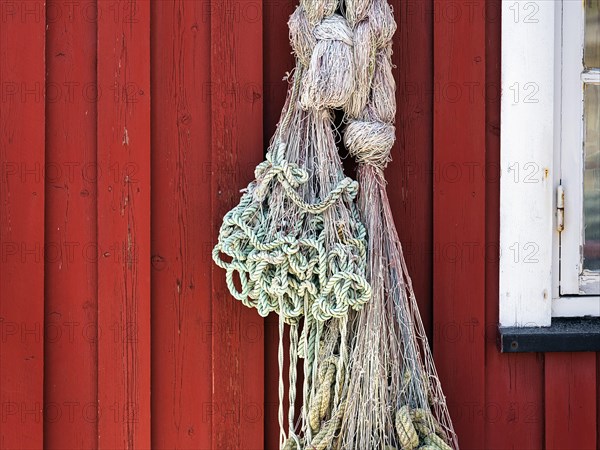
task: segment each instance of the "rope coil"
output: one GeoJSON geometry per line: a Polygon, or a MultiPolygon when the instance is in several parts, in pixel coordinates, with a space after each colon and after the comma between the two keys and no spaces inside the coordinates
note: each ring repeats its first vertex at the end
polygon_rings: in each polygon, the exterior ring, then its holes
{"type": "MultiPolygon", "coordinates": [[[[231,294],[246,306],[256,308],[263,318],[272,312],[282,315],[287,323],[294,323],[305,314],[312,314],[315,320],[322,321],[346,315],[349,309],[360,309],[370,298],[371,289],[364,276],[364,266],[366,262],[365,230],[359,222],[355,223],[359,231],[356,236],[327,248],[323,217],[319,216],[332,207],[344,197],[346,201],[353,201],[357,193],[357,183],[348,178],[344,179],[318,203],[307,203],[298,195],[297,188],[308,181],[309,174],[295,164],[282,160],[273,151],[256,169],[257,180],[248,187],[239,204],[225,215],[219,234],[219,240],[213,251],[213,259],[218,266],[226,270],[226,282],[231,294]],[[311,237],[300,238],[294,235],[281,235],[271,238],[262,211],[268,207],[269,193],[275,189],[275,184],[279,184],[285,192],[287,198],[297,206],[300,213],[299,222],[307,221],[315,234],[311,237]],[[304,311],[305,297],[311,306],[310,311],[304,311]],[[235,274],[239,276],[240,288],[235,285],[235,274]],[[230,257],[232,261],[225,261],[224,256],[230,257]]],[[[285,145],[280,145],[277,153],[281,153],[285,145]]]]}

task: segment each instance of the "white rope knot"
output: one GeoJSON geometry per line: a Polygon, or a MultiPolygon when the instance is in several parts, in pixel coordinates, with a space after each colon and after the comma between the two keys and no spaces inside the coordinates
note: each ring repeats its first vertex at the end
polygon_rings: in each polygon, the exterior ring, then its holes
{"type": "Polygon", "coordinates": [[[379,0],[345,0],[346,18],[354,30],[354,41],[355,89],[349,101],[344,107],[345,112],[352,118],[360,117],[363,113],[366,106],[370,104],[378,121],[393,123],[395,115],[395,83],[392,72],[391,57],[391,41],[397,26],[394,20],[390,5],[385,1],[379,0]]]}
{"type": "MultiPolygon", "coordinates": [[[[394,19],[392,7],[387,1],[377,0],[369,0],[370,6],[367,16],[369,24],[371,28],[375,46],[377,50],[390,46],[395,32],[397,28],[397,25],[394,19]]],[[[351,3],[362,2],[365,0],[346,0],[346,4],[351,3]]]]}
{"type": "Polygon", "coordinates": [[[391,124],[375,121],[350,120],[344,135],[344,143],[350,155],[354,157],[359,164],[364,164],[373,166],[383,171],[391,159],[390,154],[392,148],[395,141],[395,127],[391,124]]]}
{"type": "Polygon", "coordinates": [[[313,33],[316,39],[320,41],[325,40],[336,41],[340,41],[349,46],[353,46],[353,33],[344,17],[338,14],[335,14],[324,19],[318,24],[315,27],[313,33]]]}
{"type": "Polygon", "coordinates": [[[313,34],[316,40],[316,44],[313,50],[307,70],[304,75],[303,82],[304,90],[300,97],[300,103],[304,109],[312,108],[320,110],[326,108],[330,109],[341,108],[348,102],[355,88],[353,45],[353,33],[344,18],[337,13],[323,19],[313,30],[313,34]]]}

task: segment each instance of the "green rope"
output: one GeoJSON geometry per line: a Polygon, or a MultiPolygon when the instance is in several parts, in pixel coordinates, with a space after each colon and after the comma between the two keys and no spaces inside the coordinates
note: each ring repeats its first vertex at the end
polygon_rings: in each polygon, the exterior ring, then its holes
{"type": "Polygon", "coordinates": [[[298,188],[309,180],[308,173],[297,165],[283,159],[285,144],[280,144],[268,153],[266,160],[256,168],[256,179],[243,194],[239,204],[225,215],[217,244],[213,250],[213,259],[218,266],[226,270],[226,280],[228,288],[232,295],[246,306],[256,308],[261,316],[267,316],[271,311],[281,314],[287,323],[295,323],[304,315],[311,315],[318,321],[323,322],[329,319],[345,317],[350,309],[358,310],[370,299],[371,290],[364,273],[366,262],[366,232],[358,217],[354,217],[353,228],[357,230],[357,235],[332,245],[326,246],[326,235],[322,214],[343,198],[350,203],[357,196],[358,184],[346,177],[318,203],[311,204],[304,201],[298,193],[298,188]],[[300,237],[300,227],[288,235],[270,236],[266,211],[269,206],[269,199],[277,183],[281,186],[286,195],[299,209],[298,223],[307,223],[314,232],[308,237],[300,237]],[[310,311],[305,311],[305,296],[309,297],[310,311]],[[239,277],[239,289],[234,281],[236,272],[239,277]]]}
{"type": "Polygon", "coordinates": [[[246,306],[256,308],[263,317],[274,311],[280,317],[278,358],[280,370],[279,390],[280,402],[278,416],[280,427],[280,448],[301,449],[315,437],[314,448],[324,449],[333,439],[341,423],[340,398],[348,354],[345,342],[348,313],[350,309],[359,310],[371,297],[371,288],[366,279],[366,231],[359,218],[356,208],[350,208],[352,223],[343,224],[344,229],[356,230],[353,236],[339,232],[335,243],[328,242],[324,216],[325,212],[341,201],[351,204],[357,195],[358,184],[346,177],[317,203],[306,203],[299,194],[302,185],[310,181],[307,171],[284,159],[285,144],[276,144],[256,170],[256,180],[247,187],[238,205],[225,215],[217,244],[213,250],[213,259],[218,266],[225,269],[227,286],[232,295],[246,306]],[[268,213],[274,191],[283,193],[286,200],[298,210],[297,223],[285,234],[281,232],[273,233],[268,213]],[[332,318],[340,319],[343,338],[339,356],[318,363],[322,333],[325,322],[332,318]],[[283,396],[283,322],[291,324],[290,337],[289,404],[287,438],[284,432],[283,396]],[[297,434],[294,425],[297,375],[296,368],[299,357],[304,359],[304,375],[302,416],[312,424],[301,439],[297,434]],[[300,321],[304,317],[302,335],[298,337],[300,321]],[[311,230],[303,235],[302,230],[311,230]]]}

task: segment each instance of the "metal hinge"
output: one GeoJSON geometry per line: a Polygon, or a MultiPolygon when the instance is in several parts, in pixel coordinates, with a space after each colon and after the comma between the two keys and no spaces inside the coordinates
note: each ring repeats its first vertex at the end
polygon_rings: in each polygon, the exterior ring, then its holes
{"type": "Polygon", "coordinates": [[[564,220],[565,198],[564,188],[562,185],[558,185],[557,190],[556,209],[557,207],[557,231],[560,232],[564,231],[564,220]]]}

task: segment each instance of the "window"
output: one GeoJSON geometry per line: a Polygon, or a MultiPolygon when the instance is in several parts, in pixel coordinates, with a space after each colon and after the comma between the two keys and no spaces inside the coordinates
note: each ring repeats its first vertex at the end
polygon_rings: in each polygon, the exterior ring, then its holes
{"type": "Polygon", "coordinates": [[[502,1],[502,94],[501,139],[500,284],[500,325],[504,327],[550,326],[554,317],[600,316],[600,4],[600,0],[565,0],[556,2],[536,1],[502,1]]]}
{"type": "Polygon", "coordinates": [[[560,236],[560,269],[559,288],[561,296],[600,296],[600,140],[599,127],[600,67],[600,29],[599,0],[586,0],[583,8],[581,2],[567,1],[562,9],[563,24],[562,107],[563,112],[561,122],[562,135],[560,152],[562,185],[564,189],[565,202],[573,212],[565,216],[565,227],[560,236]]]}

